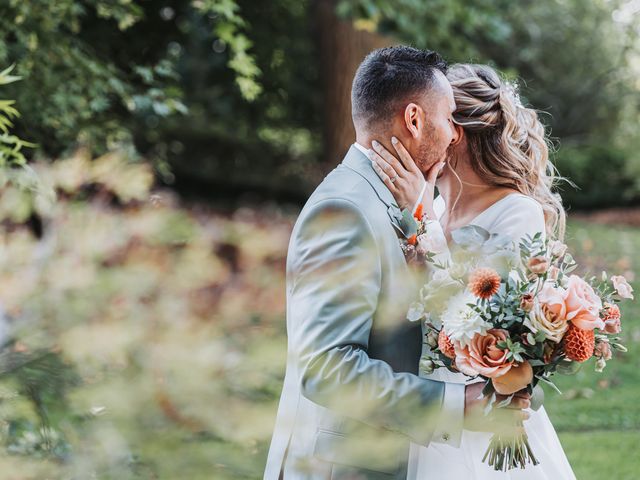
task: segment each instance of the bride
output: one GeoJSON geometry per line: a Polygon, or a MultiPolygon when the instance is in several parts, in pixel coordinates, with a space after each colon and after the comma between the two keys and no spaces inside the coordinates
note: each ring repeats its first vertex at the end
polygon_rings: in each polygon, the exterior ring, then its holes
{"type": "MultiPolygon", "coordinates": [[[[411,208],[422,194],[424,210],[433,224],[442,226],[436,232],[445,243],[451,239],[451,232],[466,225],[477,225],[492,233],[507,235],[516,241],[525,236],[541,232],[549,238],[563,239],[565,224],[565,214],[559,197],[550,189],[556,177],[554,168],[549,161],[544,128],[535,111],[522,105],[514,88],[504,81],[489,66],[462,64],[451,67],[447,75],[452,86],[457,107],[453,117],[457,136],[435,182],[427,182],[407,151],[397,139],[392,139],[397,158],[377,142],[373,143],[375,151],[369,152],[376,171],[402,207],[411,208]],[[438,186],[439,196],[434,200],[434,186],[438,186]]],[[[408,478],[412,480],[465,478],[471,480],[511,479],[560,480],[575,478],[552,425],[543,407],[536,411],[531,411],[525,427],[531,445],[540,463],[504,473],[495,470],[481,461],[492,434],[463,430],[459,448],[444,444],[432,443],[427,447],[412,445],[412,459],[408,478]]],[[[425,377],[441,381],[463,383],[478,381],[459,373],[438,369],[425,377]]]]}

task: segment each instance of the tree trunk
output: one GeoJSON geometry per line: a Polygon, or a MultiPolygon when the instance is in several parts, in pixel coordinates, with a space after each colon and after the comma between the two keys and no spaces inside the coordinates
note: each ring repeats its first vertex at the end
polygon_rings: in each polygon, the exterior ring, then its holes
{"type": "Polygon", "coordinates": [[[324,137],[323,170],[328,171],[337,165],[342,159],[349,147],[355,140],[355,133],[351,116],[351,86],[356,69],[367,54],[373,50],[396,43],[393,39],[361,29],[355,28],[353,22],[339,19],[335,13],[335,0],[317,0],[316,5],[320,51],[321,72],[324,86],[324,137]]]}

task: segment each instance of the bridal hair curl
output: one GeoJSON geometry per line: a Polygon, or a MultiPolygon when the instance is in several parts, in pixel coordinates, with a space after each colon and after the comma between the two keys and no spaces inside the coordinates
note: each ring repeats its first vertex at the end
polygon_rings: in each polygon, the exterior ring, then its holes
{"type": "Polygon", "coordinates": [[[472,169],[490,185],[512,188],[537,200],[543,208],[547,234],[551,238],[564,238],[566,216],[560,196],[552,191],[554,186],[561,179],[549,158],[549,146],[544,127],[535,110],[523,106],[518,95],[516,86],[502,80],[492,68],[484,65],[466,64],[457,64],[450,67],[447,76],[452,86],[457,107],[453,121],[464,129],[469,147],[472,169]]]}

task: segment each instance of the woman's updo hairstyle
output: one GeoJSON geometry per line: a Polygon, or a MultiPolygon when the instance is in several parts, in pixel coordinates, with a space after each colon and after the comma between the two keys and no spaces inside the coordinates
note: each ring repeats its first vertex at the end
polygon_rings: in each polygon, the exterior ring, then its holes
{"type": "Polygon", "coordinates": [[[555,182],[560,179],[554,166],[549,160],[549,147],[544,127],[535,110],[522,106],[516,86],[501,79],[494,69],[485,65],[457,64],[449,69],[447,76],[452,86],[457,107],[454,117],[455,123],[463,127],[469,147],[472,167],[477,174],[491,185],[512,188],[537,200],[544,210],[547,237],[563,238],[565,229],[566,217],[560,196],[552,191],[555,182]]]}

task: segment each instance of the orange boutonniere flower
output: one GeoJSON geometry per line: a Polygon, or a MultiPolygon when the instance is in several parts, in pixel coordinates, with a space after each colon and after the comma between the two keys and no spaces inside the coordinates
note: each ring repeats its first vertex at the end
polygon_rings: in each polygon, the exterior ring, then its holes
{"type": "Polygon", "coordinates": [[[419,203],[414,213],[414,218],[418,221],[422,220],[423,215],[424,211],[424,208],[422,203],[419,203]]]}

